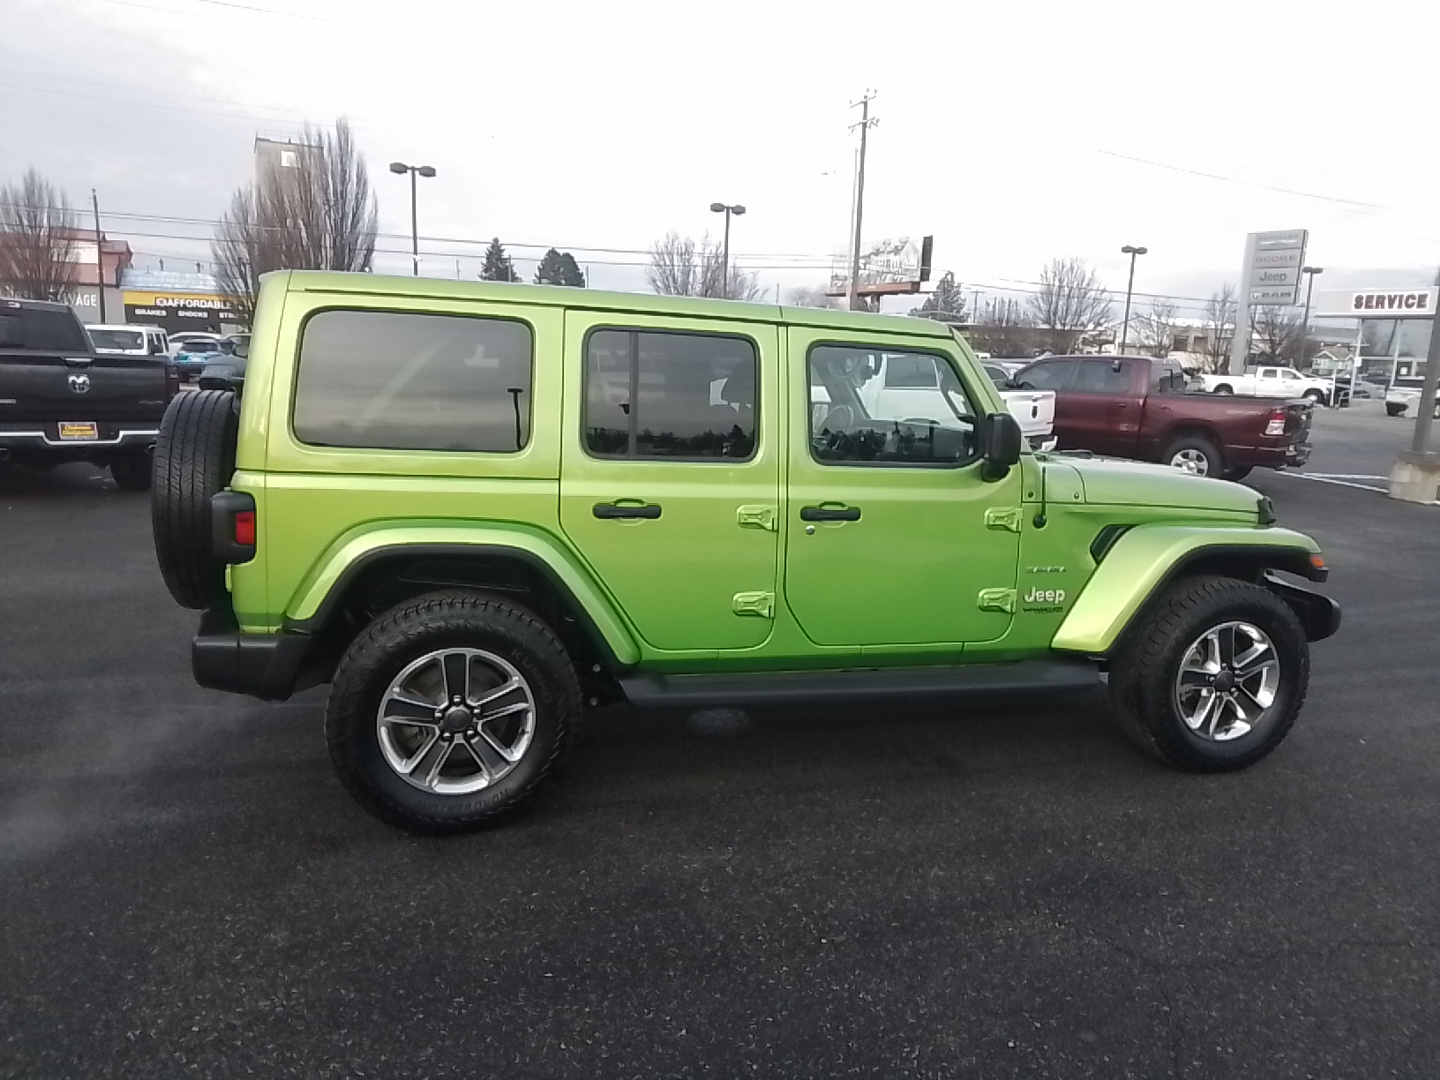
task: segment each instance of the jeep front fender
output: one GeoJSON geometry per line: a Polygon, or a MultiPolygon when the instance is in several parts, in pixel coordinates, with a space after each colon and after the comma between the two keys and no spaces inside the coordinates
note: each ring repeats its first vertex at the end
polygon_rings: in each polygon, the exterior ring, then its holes
{"type": "Polygon", "coordinates": [[[1290,571],[1320,581],[1326,574],[1311,563],[1311,557],[1321,550],[1311,538],[1292,530],[1270,527],[1155,524],[1132,527],[1107,551],[1050,643],[1053,649],[1101,655],[1109,650],[1144,603],[1171,579],[1189,569],[1214,568],[1216,572],[1236,572],[1259,579],[1260,572],[1270,569],[1290,571]]]}
{"type": "Polygon", "coordinates": [[[346,582],[375,560],[396,555],[428,556],[515,556],[546,575],[572,598],[619,665],[633,665],[641,659],[637,644],[612,603],[592,577],[558,541],[542,531],[517,525],[473,527],[444,524],[381,522],[363,526],[342,536],[319,560],[315,569],[304,579],[286,609],[287,622],[292,628],[323,621],[328,601],[342,593],[346,582]]]}

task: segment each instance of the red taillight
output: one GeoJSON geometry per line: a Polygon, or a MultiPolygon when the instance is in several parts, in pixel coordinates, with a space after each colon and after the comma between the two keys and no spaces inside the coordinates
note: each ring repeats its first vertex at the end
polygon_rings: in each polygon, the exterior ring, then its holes
{"type": "Polygon", "coordinates": [[[239,511],[234,514],[233,521],[233,533],[234,541],[237,545],[254,547],[256,540],[256,524],[254,511],[239,511]]]}
{"type": "Polygon", "coordinates": [[[1286,420],[1286,410],[1282,408],[1273,408],[1271,412],[1264,432],[1266,436],[1279,436],[1285,434],[1286,420]]]}

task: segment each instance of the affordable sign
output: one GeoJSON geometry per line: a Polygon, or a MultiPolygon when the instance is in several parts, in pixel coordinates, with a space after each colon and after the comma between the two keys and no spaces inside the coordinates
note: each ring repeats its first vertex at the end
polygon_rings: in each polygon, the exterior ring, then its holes
{"type": "Polygon", "coordinates": [[[239,320],[234,297],[215,294],[183,293],[167,293],[126,290],[123,297],[127,322],[149,323],[159,325],[170,331],[195,330],[219,331],[222,323],[235,325],[239,320]]]}

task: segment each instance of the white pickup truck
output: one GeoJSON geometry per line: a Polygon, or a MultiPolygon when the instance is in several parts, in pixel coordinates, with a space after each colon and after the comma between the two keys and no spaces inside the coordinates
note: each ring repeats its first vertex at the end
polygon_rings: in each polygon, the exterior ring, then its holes
{"type": "MultiPolygon", "coordinates": [[[[899,420],[936,414],[934,402],[942,398],[938,372],[933,364],[918,356],[906,354],[881,354],[877,359],[879,370],[860,390],[860,396],[869,414],[876,419],[899,420]],[[927,401],[931,402],[930,411],[925,410],[927,401]]],[[[1008,409],[1020,425],[1021,431],[1033,449],[1044,450],[1053,448],[1055,440],[1053,434],[1055,395],[1053,391],[1005,389],[997,381],[997,388],[1008,409]]],[[[990,364],[985,364],[986,372],[994,380],[990,364]]]]}
{"type": "MultiPolygon", "coordinates": [[[[875,419],[903,421],[917,418],[949,415],[949,408],[940,387],[940,378],[933,359],[916,354],[877,354],[871,361],[873,374],[857,392],[868,416],[875,419]]],[[[1008,380],[1005,372],[990,361],[982,365],[992,380],[1031,448],[1037,450],[1053,450],[1056,440],[1053,434],[1055,392],[1007,388],[1008,380]]],[[[812,386],[811,405],[824,406],[830,403],[825,387],[812,386]]]]}
{"type": "Polygon", "coordinates": [[[1240,376],[1226,373],[1200,375],[1203,390],[1210,393],[1285,399],[1307,398],[1318,404],[1331,405],[1332,384],[1330,380],[1304,375],[1292,368],[1280,366],[1260,366],[1240,376]]]}

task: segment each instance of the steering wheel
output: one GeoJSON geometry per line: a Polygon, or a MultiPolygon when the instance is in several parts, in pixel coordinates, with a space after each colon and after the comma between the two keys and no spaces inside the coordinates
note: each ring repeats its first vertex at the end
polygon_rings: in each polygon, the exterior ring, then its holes
{"type": "Polygon", "coordinates": [[[825,417],[824,426],[836,430],[847,430],[854,424],[854,411],[850,406],[843,404],[838,404],[830,407],[825,417]]]}

